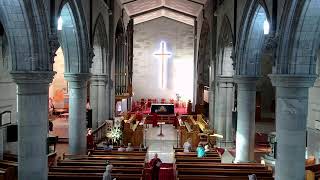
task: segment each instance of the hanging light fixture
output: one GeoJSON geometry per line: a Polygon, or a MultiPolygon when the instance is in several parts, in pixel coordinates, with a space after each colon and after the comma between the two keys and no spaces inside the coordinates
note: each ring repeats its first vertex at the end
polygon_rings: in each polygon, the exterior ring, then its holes
{"type": "Polygon", "coordinates": [[[269,34],[269,28],[270,28],[268,20],[266,19],[264,22],[264,33],[265,35],[269,34]]]}
{"type": "Polygon", "coordinates": [[[63,21],[61,15],[58,19],[58,23],[57,30],[62,30],[63,21]]]}

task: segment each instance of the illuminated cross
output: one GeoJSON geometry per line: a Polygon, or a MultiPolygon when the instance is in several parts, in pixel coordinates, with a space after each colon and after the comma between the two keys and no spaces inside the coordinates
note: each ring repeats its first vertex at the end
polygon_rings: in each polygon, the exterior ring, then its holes
{"type": "Polygon", "coordinates": [[[171,57],[172,53],[167,51],[166,44],[166,42],[162,41],[160,43],[160,49],[152,54],[157,57],[161,60],[162,65],[161,66],[161,84],[162,88],[166,87],[163,85],[165,84],[164,75],[166,71],[166,70],[164,65],[167,60],[171,57]]]}

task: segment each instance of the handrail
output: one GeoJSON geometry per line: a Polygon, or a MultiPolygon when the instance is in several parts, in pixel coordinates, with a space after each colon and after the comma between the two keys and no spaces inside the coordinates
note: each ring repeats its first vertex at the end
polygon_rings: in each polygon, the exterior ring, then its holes
{"type": "Polygon", "coordinates": [[[104,140],[106,136],[107,126],[106,128],[107,122],[105,122],[96,129],[92,132],[93,137],[95,145],[96,144],[97,144],[104,140]]]}

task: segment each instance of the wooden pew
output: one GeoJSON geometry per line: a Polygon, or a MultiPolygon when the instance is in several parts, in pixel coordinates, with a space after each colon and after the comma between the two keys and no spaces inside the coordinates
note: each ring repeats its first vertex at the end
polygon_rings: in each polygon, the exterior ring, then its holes
{"type": "Polygon", "coordinates": [[[137,156],[144,156],[146,155],[146,151],[128,151],[130,152],[124,151],[126,152],[113,151],[97,150],[92,150],[91,152],[90,150],[90,155],[122,155],[137,156]]]}
{"type": "Polygon", "coordinates": [[[3,156],[3,160],[12,161],[17,162],[18,160],[18,159],[17,155],[8,153],[4,153],[3,156]]]}
{"type": "Polygon", "coordinates": [[[257,178],[264,180],[269,180],[273,179],[271,170],[265,166],[261,164],[253,163],[247,163],[233,164],[227,163],[221,164],[221,159],[217,152],[213,151],[214,152],[207,152],[210,157],[198,158],[196,156],[196,152],[191,152],[187,153],[181,152],[181,148],[175,148],[175,156],[176,160],[175,167],[177,178],[179,180],[189,180],[193,179],[206,180],[213,179],[218,180],[222,179],[235,180],[248,180],[248,175],[252,174],[256,174],[257,178]]]}
{"type": "Polygon", "coordinates": [[[192,168],[196,166],[200,168],[213,168],[230,169],[235,169],[233,168],[240,169],[253,169],[251,168],[258,169],[266,170],[269,169],[265,166],[261,164],[243,163],[239,164],[225,163],[206,163],[202,162],[192,163],[193,164],[182,162],[180,162],[175,164],[176,168],[192,168]]]}
{"type": "MultiPolygon", "coordinates": [[[[101,180],[103,176],[103,173],[74,173],[56,172],[49,172],[48,175],[48,180],[101,180]]],[[[142,180],[142,174],[119,174],[111,173],[112,177],[117,179],[118,180],[142,180]]]]}
{"type": "Polygon", "coordinates": [[[221,163],[221,158],[219,157],[205,157],[201,158],[195,157],[189,157],[179,156],[181,157],[177,156],[179,157],[174,157],[176,158],[176,162],[188,162],[190,163],[202,161],[203,162],[212,162],[221,163]]]}
{"type": "MultiPolygon", "coordinates": [[[[85,167],[89,166],[100,167],[104,167],[106,166],[106,162],[104,161],[100,161],[82,160],[62,160],[64,161],[60,161],[56,164],[59,166],[81,166],[85,167]]],[[[144,167],[144,164],[146,163],[139,161],[108,161],[115,167],[144,167]]]]}
{"type": "Polygon", "coordinates": [[[92,156],[84,155],[68,155],[64,154],[63,157],[63,159],[75,159],[82,160],[86,159],[91,160],[111,160],[128,161],[143,161],[145,160],[145,156],[138,156],[120,155],[114,156],[116,155],[90,155],[92,156]]]}
{"type": "MultiPolygon", "coordinates": [[[[57,167],[52,167],[50,168],[50,172],[58,172],[83,173],[104,173],[105,171],[105,167],[101,166],[100,167],[90,166],[92,167],[72,166],[63,167],[55,166],[57,167]]],[[[135,174],[138,172],[142,173],[141,172],[143,171],[143,167],[114,167],[113,166],[112,173],[117,174],[135,174]]]]}
{"type": "MultiPolygon", "coordinates": [[[[197,153],[195,152],[175,152],[175,157],[197,157],[197,153]]],[[[219,157],[220,159],[220,155],[216,152],[207,152],[206,155],[206,157],[219,157]]]]}
{"type": "MultiPolygon", "coordinates": [[[[210,175],[178,175],[180,176],[176,179],[179,180],[248,180],[248,176],[228,176],[210,175]]],[[[274,178],[272,177],[260,177],[257,179],[262,180],[274,180],[274,178]]]]}
{"type": "Polygon", "coordinates": [[[1,160],[0,163],[0,180],[2,179],[7,180],[15,180],[17,179],[18,169],[18,163],[16,162],[4,160],[1,160]]]}

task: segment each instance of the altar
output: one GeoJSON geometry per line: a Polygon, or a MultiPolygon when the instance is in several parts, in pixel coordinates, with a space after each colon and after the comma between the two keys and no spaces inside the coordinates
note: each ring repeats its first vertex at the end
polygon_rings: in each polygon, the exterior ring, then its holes
{"type": "Polygon", "coordinates": [[[154,113],[162,115],[170,115],[175,114],[174,108],[174,104],[151,104],[151,113],[154,113]]]}

